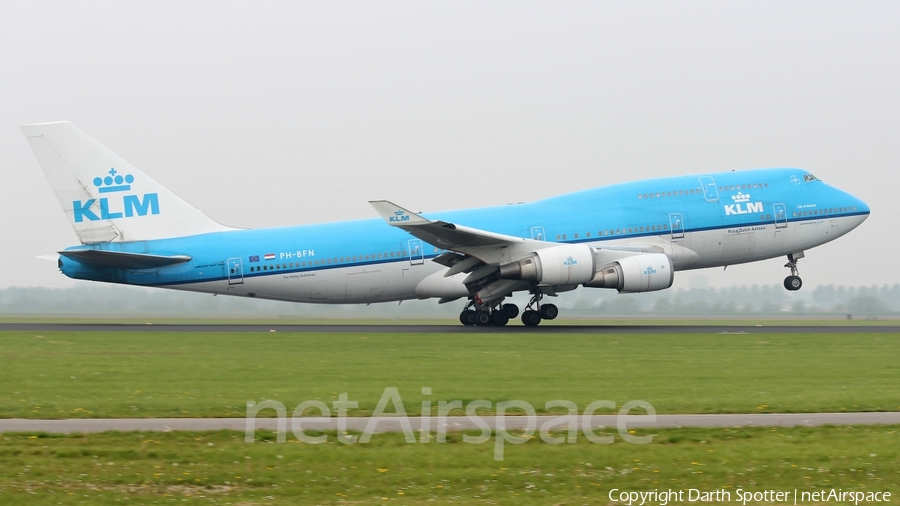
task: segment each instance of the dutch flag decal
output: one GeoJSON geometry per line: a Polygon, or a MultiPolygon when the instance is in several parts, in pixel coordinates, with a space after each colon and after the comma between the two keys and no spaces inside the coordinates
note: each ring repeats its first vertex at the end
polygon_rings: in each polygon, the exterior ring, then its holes
{"type": "Polygon", "coordinates": [[[264,255],[264,259],[267,260],[274,260],[275,258],[275,254],[273,253],[269,253],[264,255]]]}

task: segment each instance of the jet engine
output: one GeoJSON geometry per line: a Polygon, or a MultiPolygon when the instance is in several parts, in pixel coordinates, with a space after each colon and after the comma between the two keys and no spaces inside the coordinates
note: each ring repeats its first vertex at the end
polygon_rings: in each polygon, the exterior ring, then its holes
{"type": "Polygon", "coordinates": [[[590,282],[594,277],[596,266],[594,250],[590,246],[573,244],[574,245],[564,245],[538,250],[522,260],[499,266],[500,279],[520,280],[531,281],[543,285],[557,286],[562,285],[575,285],[590,282]]]}
{"type": "Polygon", "coordinates": [[[645,254],[622,258],[602,267],[590,281],[583,283],[584,287],[601,288],[615,288],[621,293],[632,293],[663,290],[672,286],[674,279],[674,271],[672,261],[667,255],[659,253],[645,254]]]}

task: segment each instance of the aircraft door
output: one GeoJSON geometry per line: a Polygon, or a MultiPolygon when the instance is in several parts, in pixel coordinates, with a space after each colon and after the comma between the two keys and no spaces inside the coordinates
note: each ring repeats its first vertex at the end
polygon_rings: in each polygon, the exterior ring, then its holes
{"type": "Polygon", "coordinates": [[[672,239],[678,239],[684,237],[684,222],[682,213],[671,213],[669,216],[670,220],[670,224],[671,236],[672,239]]]}
{"type": "Polygon", "coordinates": [[[540,226],[531,227],[531,238],[535,240],[544,241],[545,239],[545,234],[544,227],[540,226]]]}
{"type": "Polygon", "coordinates": [[[409,255],[410,265],[419,265],[424,264],[424,246],[422,241],[418,239],[412,239],[408,241],[409,251],[409,255]]]}
{"type": "Polygon", "coordinates": [[[698,178],[700,182],[702,191],[703,191],[705,200],[710,202],[719,201],[718,191],[715,183],[713,178],[709,176],[702,176],[698,178]]]}
{"type": "Polygon", "coordinates": [[[226,267],[228,275],[228,285],[242,284],[244,281],[242,265],[242,258],[229,258],[226,262],[226,267]]]}
{"type": "Polygon", "coordinates": [[[773,204],[773,208],[775,220],[775,225],[776,229],[781,228],[787,228],[787,217],[785,204],[781,203],[776,203],[778,204],[773,204]]]}

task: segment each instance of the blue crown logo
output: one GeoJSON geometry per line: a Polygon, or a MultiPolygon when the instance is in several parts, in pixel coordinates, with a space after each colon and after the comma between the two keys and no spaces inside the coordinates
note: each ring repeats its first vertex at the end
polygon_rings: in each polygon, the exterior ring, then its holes
{"type": "Polygon", "coordinates": [[[134,180],[134,176],[130,174],[123,176],[114,168],[109,169],[109,175],[104,177],[95,177],[93,180],[93,185],[99,188],[99,193],[108,193],[125,191],[129,191],[134,180]]]}
{"type": "Polygon", "coordinates": [[[655,274],[658,272],[652,266],[648,266],[644,271],[643,273],[646,275],[650,275],[655,274]]]}
{"type": "Polygon", "coordinates": [[[579,263],[571,256],[569,256],[563,263],[563,265],[568,266],[576,265],[579,263]]]}
{"type": "Polygon", "coordinates": [[[396,210],[394,214],[398,216],[400,216],[404,214],[404,211],[402,210],[396,210]]]}

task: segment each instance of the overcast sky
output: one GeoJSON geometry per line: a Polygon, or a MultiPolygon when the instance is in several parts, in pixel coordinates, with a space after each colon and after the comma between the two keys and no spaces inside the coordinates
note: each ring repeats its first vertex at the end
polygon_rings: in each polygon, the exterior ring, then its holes
{"type": "MultiPolygon", "coordinates": [[[[264,227],[374,217],[368,199],[389,199],[415,210],[440,210],[525,201],[633,179],[762,167],[798,166],[866,201],[873,208],[870,219],[846,237],[808,252],[800,267],[806,290],[820,284],[879,284],[900,282],[891,265],[895,264],[900,117],[900,2],[161,2],[24,2],[0,3],[0,163],[2,167],[0,286],[73,286],[51,263],[34,259],[78,242],[17,125],[68,119],[219,222],[240,227],[264,227]]],[[[692,276],[706,276],[713,286],[780,283],[787,273],[781,258],[755,264],[676,275],[676,287],[687,287],[692,276]]]]}

